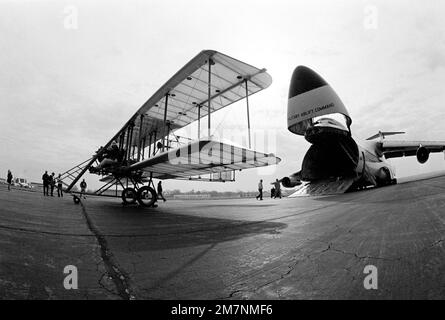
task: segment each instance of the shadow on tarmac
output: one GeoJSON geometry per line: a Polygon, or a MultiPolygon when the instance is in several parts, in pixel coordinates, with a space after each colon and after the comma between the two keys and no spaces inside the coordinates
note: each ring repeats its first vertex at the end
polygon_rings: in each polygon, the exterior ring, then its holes
{"type": "MultiPolygon", "coordinates": [[[[124,207],[108,202],[96,202],[93,206],[86,203],[86,208],[102,235],[111,240],[117,240],[115,246],[127,239],[132,242],[132,251],[160,250],[199,246],[235,240],[261,234],[278,234],[287,227],[286,223],[267,221],[244,220],[219,218],[176,213],[180,208],[159,207],[155,209],[136,207],[124,207]]],[[[214,206],[212,210],[218,210],[218,206],[214,206]]]]}

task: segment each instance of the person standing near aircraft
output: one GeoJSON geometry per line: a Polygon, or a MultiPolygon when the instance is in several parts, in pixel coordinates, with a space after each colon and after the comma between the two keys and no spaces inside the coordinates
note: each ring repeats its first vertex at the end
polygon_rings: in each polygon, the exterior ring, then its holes
{"type": "Polygon", "coordinates": [[[87,183],[86,183],[84,178],[80,184],[81,190],[80,195],[80,199],[83,196],[85,200],[87,198],[83,195],[86,193],[87,183]]]}
{"type": "Polygon", "coordinates": [[[163,195],[162,183],[163,182],[159,181],[157,187],[158,198],[159,198],[163,199],[164,203],[166,200],[163,195]]]}
{"type": "Polygon", "coordinates": [[[58,197],[63,197],[63,192],[62,187],[63,187],[61,178],[61,174],[59,173],[57,180],[57,191],[58,197]]]}
{"type": "Polygon", "coordinates": [[[256,197],[257,201],[259,198],[259,200],[263,200],[263,181],[262,178],[258,184],[258,189],[259,193],[256,197]]]}
{"type": "Polygon", "coordinates": [[[272,183],[274,186],[275,191],[274,198],[274,199],[278,197],[281,199],[281,187],[280,183],[278,179],[276,179],[276,181],[272,183]]]}
{"type": "Polygon", "coordinates": [[[55,177],[55,173],[53,171],[52,173],[49,177],[49,182],[51,193],[52,198],[54,195],[53,193],[55,185],[56,185],[55,177]]]}
{"type": "Polygon", "coordinates": [[[9,169],[7,175],[8,191],[10,191],[11,184],[12,182],[13,176],[10,170],[9,169]]]}
{"type": "Polygon", "coordinates": [[[46,170],[42,177],[43,185],[43,190],[44,196],[48,196],[49,194],[49,176],[47,171],[46,170]]]}

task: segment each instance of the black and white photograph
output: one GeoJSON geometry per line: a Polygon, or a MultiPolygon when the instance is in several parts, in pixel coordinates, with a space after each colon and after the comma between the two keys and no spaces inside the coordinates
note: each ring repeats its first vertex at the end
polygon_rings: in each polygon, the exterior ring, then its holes
{"type": "Polygon", "coordinates": [[[388,0],[221,0],[0,0],[0,300],[138,300],[167,302],[159,319],[246,317],[272,317],[280,312],[278,302],[309,300],[445,300],[445,32],[445,1],[388,0]]]}

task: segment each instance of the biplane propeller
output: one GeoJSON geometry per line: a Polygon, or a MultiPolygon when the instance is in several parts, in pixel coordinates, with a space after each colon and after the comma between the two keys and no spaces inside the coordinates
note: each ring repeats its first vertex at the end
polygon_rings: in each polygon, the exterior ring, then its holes
{"type": "Polygon", "coordinates": [[[213,50],[206,50],[199,53],[181,69],[150,97],[114,136],[89,159],[62,174],[62,180],[67,187],[65,191],[70,192],[78,181],[87,171],[102,176],[101,181],[106,183],[94,193],[102,196],[105,191],[114,186],[122,188],[121,196],[124,204],[138,202],[144,206],[154,206],[157,199],[153,179],[175,179],[209,181],[235,181],[235,170],[240,170],[277,164],[281,159],[271,154],[251,150],[249,106],[249,96],[266,88],[272,83],[272,79],[265,69],[260,69],[213,50]],[[246,99],[249,140],[249,148],[215,140],[211,136],[211,114],[242,99],[246,99]],[[198,136],[196,140],[176,135],[176,131],[194,122],[198,123],[198,136]],[[202,118],[207,117],[207,137],[200,137],[202,118]]]}

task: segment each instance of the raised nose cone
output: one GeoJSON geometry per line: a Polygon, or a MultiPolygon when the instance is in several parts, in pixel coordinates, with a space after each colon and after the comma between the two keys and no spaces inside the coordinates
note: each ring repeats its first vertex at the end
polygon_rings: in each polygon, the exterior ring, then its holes
{"type": "Polygon", "coordinates": [[[304,66],[299,66],[294,70],[291,81],[289,92],[287,116],[288,130],[299,135],[305,135],[307,129],[313,125],[312,119],[325,115],[337,113],[342,114],[346,117],[348,130],[352,122],[344,105],[338,96],[328,83],[320,76],[315,72],[309,68],[304,66]]]}
{"type": "Polygon", "coordinates": [[[300,94],[304,93],[323,86],[327,85],[327,82],[323,78],[310,68],[303,66],[298,66],[293,73],[289,90],[289,99],[300,94]]]}

